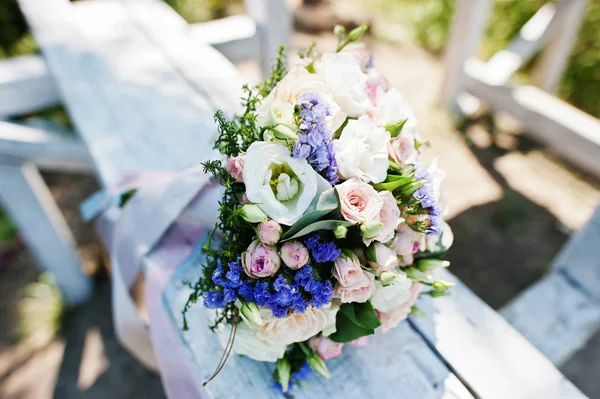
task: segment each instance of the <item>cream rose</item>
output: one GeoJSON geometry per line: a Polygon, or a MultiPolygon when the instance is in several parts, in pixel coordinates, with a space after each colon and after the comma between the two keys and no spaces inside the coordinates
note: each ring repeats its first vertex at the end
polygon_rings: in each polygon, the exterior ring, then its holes
{"type": "MultiPolygon", "coordinates": [[[[233,352],[239,355],[247,356],[257,361],[270,362],[275,362],[284,356],[287,346],[286,344],[271,342],[257,337],[256,333],[252,327],[242,321],[238,326],[233,346],[233,352]]],[[[227,327],[219,331],[218,335],[222,346],[225,347],[229,337],[231,326],[227,327]]]]}
{"type": "Polygon", "coordinates": [[[344,123],[346,117],[346,113],[342,111],[339,105],[334,101],[332,89],[325,81],[322,76],[310,73],[303,67],[296,67],[289,72],[276,86],[266,98],[262,101],[260,106],[257,111],[257,124],[262,127],[267,126],[274,126],[278,124],[283,124],[290,127],[294,125],[293,116],[293,110],[299,99],[303,93],[317,93],[329,106],[329,110],[330,114],[327,119],[327,123],[333,133],[344,123]]]}
{"type": "Polygon", "coordinates": [[[360,276],[354,285],[345,287],[341,284],[337,284],[334,293],[334,297],[339,298],[342,303],[349,303],[354,302],[363,303],[370,299],[373,289],[374,276],[370,273],[361,270],[360,276]]]}
{"type": "Polygon", "coordinates": [[[392,270],[394,268],[400,266],[400,262],[397,255],[393,249],[381,243],[377,242],[367,249],[367,257],[370,258],[368,262],[375,272],[379,272],[392,270]]]}
{"type": "Polygon", "coordinates": [[[286,345],[298,342],[302,342],[322,332],[326,337],[335,331],[335,325],[336,317],[339,307],[332,302],[320,308],[308,307],[305,313],[301,314],[292,313],[286,317],[280,318],[275,317],[269,308],[260,308],[261,315],[265,323],[256,330],[256,336],[260,339],[268,342],[274,345],[286,345]]]}
{"type": "Polygon", "coordinates": [[[289,149],[279,144],[260,142],[255,142],[249,148],[245,157],[243,180],[246,186],[246,194],[249,201],[259,206],[266,215],[280,224],[291,225],[299,219],[310,205],[317,193],[317,174],[305,159],[292,158],[289,149]]]}
{"type": "Polygon", "coordinates": [[[383,200],[373,187],[361,181],[357,178],[353,178],[335,186],[339,196],[341,213],[346,220],[355,224],[362,223],[378,219],[383,205],[383,200]]]}
{"type": "Polygon", "coordinates": [[[341,52],[343,53],[327,53],[322,55],[321,62],[316,63],[317,75],[321,76],[333,92],[333,97],[336,102],[346,114],[353,117],[364,115],[372,105],[369,99],[366,88],[367,82],[367,76],[361,69],[360,65],[352,54],[341,52]]]}
{"type": "Polygon", "coordinates": [[[362,116],[357,120],[349,120],[348,123],[344,128],[339,139],[333,141],[334,147],[335,157],[338,167],[338,174],[345,179],[356,177],[366,182],[380,183],[386,179],[389,164],[388,159],[388,148],[390,140],[390,133],[386,131],[383,127],[377,127],[373,123],[367,116],[362,116]]]}
{"type": "Polygon", "coordinates": [[[387,313],[378,312],[377,315],[381,323],[382,332],[386,333],[387,332],[398,325],[402,321],[406,319],[410,313],[412,308],[418,297],[423,286],[422,284],[413,282],[410,291],[410,295],[409,300],[387,313]]]}
{"type": "Polygon", "coordinates": [[[411,294],[410,290],[412,282],[404,272],[398,269],[390,271],[396,276],[391,285],[383,286],[380,281],[375,281],[373,293],[371,297],[371,303],[376,310],[383,313],[390,312],[410,299],[411,294]]]}

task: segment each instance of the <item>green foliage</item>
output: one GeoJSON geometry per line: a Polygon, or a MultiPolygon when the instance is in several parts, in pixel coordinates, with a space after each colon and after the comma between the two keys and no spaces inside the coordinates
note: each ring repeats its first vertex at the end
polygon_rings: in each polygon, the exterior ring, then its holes
{"type": "MultiPolygon", "coordinates": [[[[210,174],[225,187],[225,191],[219,205],[219,215],[217,223],[203,247],[206,259],[203,265],[202,277],[194,284],[187,283],[193,289],[182,311],[184,324],[182,329],[187,330],[188,326],[186,316],[189,310],[201,297],[203,293],[218,290],[212,280],[212,276],[220,261],[225,265],[237,259],[253,239],[255,235],[254,227],[243,219],[242,214],[241,198],[245,190],[243,183],[237,183],[230,175],[220,160],[210,160],[203,164],[205,172],[210,174]]],[[[227,157],[234,157],[246,151],[251,143],[261,139],[262,131],[256,126],[256,110],[261,98],[269,94],[275,85],[282,79],[286,72],[285,67],[284,49],[282,46],[273,66],[271,75],[264,83],[253,88],[244,85],[245,96],[243,100],[244,110],[243,114],[228,120],[220,110],[216,113],[215,120],[218,124],[218,136],[214,147],[227,157]]],[[[231,302],[219,314],[212,329],[224,322],[231,322],[233,315],[234,306],[231,302]]]]}
{"type": "Polygon", "coordinates": [[[12,241],[16,237],[18,233],[16,227],[0,208],[0,248],[2,242],[8,243],[12,241]]]}
{"type": "Polygon", "coordinates": [[[341,343],[347,343],[363,336],[374,334],[374,330],[381,325],[373,308],[370,302],[362,303],[346,303],[341,306],[336,318],[336,332],[328,337],[333,341],[341,343]]]}

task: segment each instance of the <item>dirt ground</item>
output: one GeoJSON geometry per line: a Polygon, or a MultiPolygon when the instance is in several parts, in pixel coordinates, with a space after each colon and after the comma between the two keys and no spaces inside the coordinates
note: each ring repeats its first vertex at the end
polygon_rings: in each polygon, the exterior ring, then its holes
{"type": "MultiPolygon", "coordinates": [[[[600,197],[597,183],[558,161],[540,146],[520,134],[518,126],[504,118],[482,118],[458,130],[438,102],[442,72],[440,63],[435,57],[417,47],[379,42],[369,42],[377,66],[389,77],[390,83],[406,94],[418,117],[420,132],[433,143],[430,152],[431,159],[437,157],[447,176],[445,190],[455,242],[449,254],[453,272],[494,308],[499,308],[518,293],[542,276],[571,231],[580,228],[590,216],[600,197]]],[[[96,279],[96,293],[89,302],[71,310],[64,319],[60,335],[52,339],[36,337],[16,341],[14,332],[21,323],[18,310],[25,286],[37,279],[40,270],[26,249],[22,248],[12,260],[0,266],[0,359],[0,399],[93,398],[164,398],[159,378],[144,369],[118,345],[112,329],[109,284],[101,272],[96,279]]],[[[93,177],[79,175],[47,174],[46,178],[74,233],[87,267],[94,268],[100,264],[100,252],[91,228],[80,220],[76,205],[98,187],[93,177]]],[[[600,366],[600,336],[595,339],[563,367],[563,372],[591,397],[600,397],[600,384],[595,377],[600,366]]],[[[306,47],[313,37],[297,34],[294,41],[298,47],[306,47]]],[[[326,36],[319,39],[321,48],[333,47],[333,38],[326,36]]],[[[255,77],[256,68],[244,66],[242,72],[255,77]]]]}

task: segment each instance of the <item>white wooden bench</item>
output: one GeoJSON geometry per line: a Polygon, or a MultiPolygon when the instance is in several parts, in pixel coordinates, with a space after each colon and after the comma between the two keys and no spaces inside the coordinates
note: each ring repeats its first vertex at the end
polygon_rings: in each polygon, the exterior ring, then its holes
{"type": "Polygon", "coordinates": [[[194,143],[213,132],[212,114],[218,109],[234,112],[242,81],[234,68],[219,53],[205,46],[211,43],[232,60],[258,58],[262,70],[266,71],[280,44],[288,42],[290,21],[283,2],[276,0],[247,1],[248,14],[203,24],[189,25],[165,4],[159,0],[70,2],[69,1],[24,1],[20,3],[45,56],[22,57],[0,62],[0,119],[35,111],[64,101],[81,138],[63,137],[52,132],[30,128],[7,122],[0,122],[0,201],[10,214],[42,267],[53,272],[67,299],[74,304],[85,300],[91,293],[90,281],[80,270],[73,239],[37,168],[90,171],[92,164],[100,181],[105,187],[115,184],[127,174],[146,169],[179,169],[190,166],[199,159],[194,154],[194,143]],[[173,91],[172,100],[165,104],[154,95],[156,89],[173,91]],[[114,16],[103,21],[99,17],[113,12],[114,16]],[[159,156],[166,149],[172,156],[159,156]],[[80,36],[66,41],[69,35],[80,36]]]}
{"type": "MultiPolygon", "coordinates": [[[[45,140],[52,142],[53,151],[64,146],[73,150],[65,151],[66,159],[84,165],[90,160],[101,184],[108,187],[128,174],[144,170],[181,170],[197,163],[215,131],[211,116],[217,108],[231,114],[237,107],[241,81],[234,67],[213,49],[198,44],[188,25],[161,2],[153,0],[107,0],[73,4],[65,0],[18,0],[42,50],[47,68],[74,123],[81,141],[60,139],[34,129],[19,127],[32,138],[29,143],[13,139],[12,153],[21,151],[12,163],[3,163],[0,172],[2,199],[21,228],[33,225],[24,233],[46,266],[61,277],[62,287],[71,300],[79,300],[89,293],[89,284],[83,276],[74,278],[77,268],[68,233],[61,218],[38,174],[33,162],[42,158],[45,140]],[[51,240],[40,248],[35,248],[41,225],[51,240]]],[[[544,356],[520,335],[499,315],[459,282],[451,296],[419,304],[431,315],[425,319],[413,319],[403,323],[391,334],[376,337],[366,350],[347,349],[342,358],[332,363],[333,380],[327,382],[313,377],[309,388],[295,392],[295,397],[462,398],[579,398],[584,397],[544,356]]],[[[206,391],[211,397],[278,397],[270,387],[271,367],[240,359],[228,365],[206,391]]],[[[198,363],[197,382],[202,381],[211,371],[220,351],[216,338],[204,329],[206,322],[201,311],[195,311],[190,323],[197,340],[189,354],[198,363]]],[[[180,283],[185,278],[193,278],[198,269],[190,267],[194,255],[175,275],[165,293],[166,304],[178,326],[185,290],[180,283]]],[[[280,3],[268,1],[273,10],[280,3]]],[[[449,273],[445,278],[457,280],[449,273]]]]}

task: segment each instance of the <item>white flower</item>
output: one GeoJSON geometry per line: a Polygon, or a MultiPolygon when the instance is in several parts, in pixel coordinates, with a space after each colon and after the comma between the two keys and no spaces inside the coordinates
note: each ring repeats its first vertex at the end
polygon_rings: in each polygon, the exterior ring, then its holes
{"type": "Polygon", "coordinates": [[[333,98],[340,106],[345,113],[352,117],[365,115],[367,111],[372,105],[369,99],[366,88],[367,82],[367,76],[362,70],[355,57],[348,53],[326,53],[321,57],[321,62],[316,65],[317,74],[321,76],[330,87],[333,92],[333,98]]]}
{"type": "Polygon", "coordinates": [[[273,345],[286,345],[298,342],[302,342],[312,337],[321,332],[325,335],[329,335],[335,331],[336,314],[340,307],[332,303],[330,303],[320,308],[308,307],[305,313],[301,314],[292,313],[286,317],[278,318],[273,315],[270,309],[266,308],[260,308],[261,314],[264,324],[256,329],[256,336],[260,339],[268,342],[273,345]]]}
{"type": "Polygon", "coordinates": [[[296,67],[289,72],[276,86],[266,98],[262,102],[257,111],[257,124],[262,127],[267,126],[273,126],[280,123],[290,127],[294,127],[293,114],[294,107],[303,93],[316,93],[328,104],[331,115],[327,118],[327,122],[332,132],[335,132],[344,122],[346,118],[346,114],[342,112],[340,106],[333,100],[332,91],[321,76],[309,73],[304,67],[296,67]]]}
{"type": "MultiPolygon", "coordinates": [[[[284,356],[287,345],[268,341],[257,337],[255,330],[243,321],[241,321],[238,326],[233,347],[233,352],[239,355],[247,356],[257,361],[270,362],[275,362],[284,356]]],[[[222,346],[225,347],[228,338],[230,334],[231,325],[219,331],[218,335],[222,346]]]]}
{"type": "Polygon", "coordinates": [[[334,141],[334,150],[335,156],[338,166],[338,172],[341,177],[345,179],[349,179],[353,177],[357,177],[366,182],[378,183],[384,181],[387,175],[388,164],[388,145],[390,141],[390,133],[383,128],[375,126],[367,116],[363,116],[356,120],[350,120],[342,132],[340,138],[334,141]]]}
{"type": "Polygon", "coordinates": [[[299,219],[308,208],[317,193],[317,174],[305,159],[292,158],[289,149],[282,145],[274,143],[255,142],[248,149],[245,161],[243,180],[246,186],[246,194],[249,201],[259,206],[269,218],[281,224],[291,225],[299,219]]]}
{"type": "Polygon", "coordinates": [[[410,300],[412,282],[403,271],[397,269],[390,271],[396,275],[396,277],[393,281],[393,283],[384,287],[379,281],[375,281],[373,293],[370,300],[374,308],[380,312],[386,313],[391,311],[410,300]]]}
{"type": "Polygon", "coordinates": [[[377,126],[384,126],[388,124],[393,123],[407,119],[406,123],[403,126],[401,135],[404,136],[406,135],[412,138],[416,138],[416,127],[417,123],[416,118],[412,109],[401,93],[397,92],[394,87],[385,92],[382,88],[378,88],[376,98],[376,107],[368,112],[377,126]]]}

